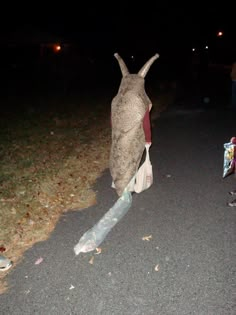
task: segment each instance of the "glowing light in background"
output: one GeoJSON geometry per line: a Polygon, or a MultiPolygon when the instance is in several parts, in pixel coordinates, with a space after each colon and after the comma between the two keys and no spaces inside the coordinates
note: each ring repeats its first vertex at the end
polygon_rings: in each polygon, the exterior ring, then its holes
{"type": "Polygon", "coordinates": [[[59,44],[55,44],[53,47],[54,52],[56,53],[60,51],[61,51],[61,46],[59,44]]]}
{"type": "Polygon", "coordinates": [[[222,37],[223,36],[223,32],[222,31],[218,31],[217,36],[218,37],[222,37]]]}

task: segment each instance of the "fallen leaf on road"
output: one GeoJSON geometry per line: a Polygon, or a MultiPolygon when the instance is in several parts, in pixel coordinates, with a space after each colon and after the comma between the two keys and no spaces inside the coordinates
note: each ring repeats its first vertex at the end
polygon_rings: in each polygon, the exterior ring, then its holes
{"type": "Polygon", "coordinates": [[[40,258],[39,258],[35,261],[35,265],[37,265],[41,263],[42,263],[43,259],[41,256],[40,258]]]}
{"type": "Polygon", "coordinates": [[[150,241],[151,238],[152,240],[152,235],[147,235],[149,236],[144,236],[143,235],[142,240],[149,241],[150,241]]]}
{"type": "Polygon", "coordinates": [[[93,264],[94,262],[94,257],[93,255],[89,261],[90,264],[93,264]]]}
{"type": "Polygon", "coordinates": [[[71,290],[75,288],[74,287],[72,284],[69,289],[71,290]]]}
{"type": "Polygon", "coordinates": [[[96,248],[96,251],[98,251],[94,254],[98,254],[97,255],[101,253],[102,251],[102,249],[100,248],[96,248]]]}
{"type": "Polygon", "coordinates": [[[154,269],[156,270],[154,271],[159,271],[159,265],[157,264],[154,269]]]}

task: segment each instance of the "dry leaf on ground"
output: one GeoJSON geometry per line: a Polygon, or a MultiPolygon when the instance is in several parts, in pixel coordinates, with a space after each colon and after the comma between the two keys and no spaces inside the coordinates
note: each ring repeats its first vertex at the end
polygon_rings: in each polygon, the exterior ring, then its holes
{"type": "Polygon", "coordinates": [[[152,235],[147,235],[149,236],[144,236],[143,235],[142,240],[146,241],[150,241],[152,239],[152,235]]]}

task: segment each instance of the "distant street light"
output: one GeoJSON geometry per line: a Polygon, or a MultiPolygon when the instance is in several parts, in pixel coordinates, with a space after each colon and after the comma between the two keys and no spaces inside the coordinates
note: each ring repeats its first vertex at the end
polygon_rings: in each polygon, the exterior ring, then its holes
{"type": "Polygon", "coordinates": [[[62,48],[60,44],[53,44],[52,46],[54,53],[56,53],[60,52],[62,48]]]}
{"type": "Polygon", "coordinates": [[[221,31],[220,31],[217,33],[217,37],[222,37],[223,36],[223,32],[221,31]]]}

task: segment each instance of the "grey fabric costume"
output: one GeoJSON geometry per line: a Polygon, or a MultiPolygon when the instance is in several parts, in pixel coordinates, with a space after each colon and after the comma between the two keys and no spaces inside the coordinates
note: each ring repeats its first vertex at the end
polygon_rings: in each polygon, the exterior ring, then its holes
{"type": "Polygon", "coordinates": [[[158,53],[149,59],[137,74],[130,74],[122,58],[116,53],[115,56],[118,61],[122,74],[122,80],[117,94],[113,99],[111,105],[112,141],[110,155],[110,172],[118,195],[121,196],[123,192],[137,171],[145,148],[145,137],[143,127],[143,120],[146,112],[151,104],[151,102],[145,91],[145,81],[144,79],[150,67],[159,56],[158,53]]]}

